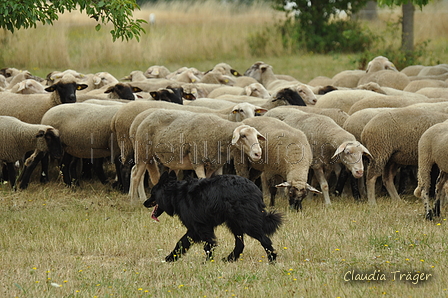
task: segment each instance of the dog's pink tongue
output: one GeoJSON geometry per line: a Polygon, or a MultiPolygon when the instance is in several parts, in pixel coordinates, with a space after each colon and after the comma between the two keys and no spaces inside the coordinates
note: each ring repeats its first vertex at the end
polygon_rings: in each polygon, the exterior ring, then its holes
{"type": "Polygon", "coordinates": [[[156,221],[159,222],[159,220],[156,216],[155,213],[156,215],[156,211],[158,207],[158,205],[155,205],[151,215],[151,218],[156,221]]]}

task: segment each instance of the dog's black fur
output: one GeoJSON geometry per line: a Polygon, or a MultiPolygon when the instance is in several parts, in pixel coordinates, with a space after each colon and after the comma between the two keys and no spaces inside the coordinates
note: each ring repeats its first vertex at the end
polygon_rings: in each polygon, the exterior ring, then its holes
{"type": "Polygon", "coordinates": [[[207,260],[211,260],[213,249],[216,245],[214,228],[225,223],[235,237],[235,247],[226,260],[231,261],[237,261],[244,248],[243,234],[246,234],[260,241],[266,252],[269,261],[274,261],[277,255],[268,236],[272,235],[278,229],[282,222],[282,215],[278,213],[265,211],[262,193],[258,187],[248,179],[235,175],[221,175],[210,178],[201,179],[189,178],[185,180],[178,181],[175,175],[165,172],[161,177],[157,185],[152,188],[150,197],[143,205],[148,208],[155,206],[152,216],[155,220],[164,212],[171,216],[178,215],[180,219],[187,229],[186,234],[180,239],[172,252],[164,259],[168,262],[175,261],[185,253],[194,242],[205,242],[204,249],[206,253],[207,260]]]}

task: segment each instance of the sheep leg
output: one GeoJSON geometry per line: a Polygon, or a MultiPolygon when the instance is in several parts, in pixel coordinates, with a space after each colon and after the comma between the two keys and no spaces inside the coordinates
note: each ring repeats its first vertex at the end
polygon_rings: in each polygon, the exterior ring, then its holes
{"type": "Polygon", "coordinates": [[[140,191],[140,185],[143,181],[143,179],[142,178],[145,172],[146,168],[145,164],[141,162],[141,163],[136,164],[132,169],[131,174],[131,181],[129,193],[130,196],[132,201],[137,199],[138,198],[142,199],[146,199],[146,194],[144,194],[144,187],[143,190],[143,195],[140,191]]]}
{"type": "Polygon", "coordinates": [[[8,176],[9,182],[12,188],[16,187],[15,186],[16,178],[16,172],[14,162],[9,162],[7,163],[6,163],[8,174],[8,176]]]}
{"type": "Polygon", "coordinates": [[[338,177],[334,192],[335,197],[336,196],[340,196],[342,194],[343,190],[348,178],[349,178],[349,173],[346,169],[342,169],[338,177]]]}
{"type": "Polygon", "coordinates": [[[322,192],[324,196],[324,200],[326,205],[330,205],[331,204],[331,200],[330,200],[328,183],[326,178],[322,167],[318,167],[320,168],[314,169],[314,173],[320,185],[321,189],[322,192]]]}
{"type": "Polygon", "coordinates": [[[159,169],[157,162],[153,159],[152,159],[147,163],[146,167],[148,171],[150,178],[152,184],[155,185],[157,184],[160,178],[160,174],[159,169]]]}
{"type": "Polygon", "coordinates": [[[204,164],[201,164],[197,165],[194,169],[194,170],[196,174],[199,179],[201,178],[205,178],[207,177],[205,173],[205,169],[204,164]]]}
{"type": "Polygon", "coordinates": [[[439,176],[438,179],[435,190],[436,192],[436,197],[433,209],[433,213],[435,217],[440,217],[440,213],[441,201],[444,195],[446,195],[444,191],[444,190],[446,186],[445,185],[448,179],[448,177],[447,173],[441,171],[439,176]]]}
{"type": "Polygon", "coordinates": [[[45,155],[45,153],[44,152],[40,152],[35,156],[34,156],[32,160],[28,165],[24,167],[18,179],[19,182],[20,180],[20,189],[25,189],[28,187],[31,176],[38,163],[42,160],[45,155]]]}
{"type": "Polygon", "coordinates": [[[386,166],[383,173],[383,182],[389,194],[389,195],[393,200],[398,201],[400,200],[400,197],[395,186],[394,181],[394,177],[397,171],[398,167],[397,163],[389,162],[386,166]]]}
{"type": "Polygon", "coordinates": [[[376,204],[375,193],[375,189],[376,181],[379,176],[380,175],[377,175],[372,177],[369,179],[367,179],[366,184],[367,193],[368,201],[369,204],[374,205],[376,204]]]}

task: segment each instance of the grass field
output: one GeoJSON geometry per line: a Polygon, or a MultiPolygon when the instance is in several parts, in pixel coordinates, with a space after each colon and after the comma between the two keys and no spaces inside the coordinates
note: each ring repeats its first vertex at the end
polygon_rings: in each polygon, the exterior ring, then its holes
{"type": "MultiPolygon", "coordinates": [[[[222,226],[217,231],[219,245],[215,251],[216,261],[207,263],[201,245],[196,245],[181,259],[172,265],[162,261],[186,230],[177,219],[162,214],[159,224],[150,219],[150,211],[139,204],[130,204],[128,197],[96,182],[85,182],[76,190],[66,188],[53,174],[51,183],[43,186],[34,181],[27,190],[12,192],[7,184],[0,185],[0,261],[0,297],[325,297],[448,297],[446,278],[448,274],[448,248],[446,215],[432,223],[424,220],[422,203],[411,195],[403,196],[402,202],[392,202],[386,197],[379,198],[377,207],[368,206],[365,202],[355,203],[349,195],[333,199],[332,207],[325,207],[319,195],[304,202],[304,210],[298,213],[289,211],[286,199],[279,199],[277,209],[285,214],[285,223],[272,238],[280,256],[275,264],[268,264],[262,246],[251,238],[246,238],[246,247],[242,259],[235,263],[225,263],[220,260],[233,249],[233,236],[222,226]],[[370,281],[353,281],[365,277],[370,281]]],[[[226,62],[242,72],[256,61],[261,60],[273,65],[275,73],[289,74],[305,82],[319,75],[332,76],[342,70],[356,68],[354,55],[318,55],[311,53],[295,54],[281,47],[276,36],[269,37],[265,56],[251,56],[246,39],[282,16],[265,5],[246,7],[220,6],[215,2],[201,1],[201,5],[161,4],[144,9],[136,15],[144,19],[153,11],[156,15],[156,26],[147,26],[147,33],[140,42],[112,42],[106,27],[97,33],[87,17],[77,14],[63,15],[54,27],[44,26],[11,34],[1,31],[0,63],[4,66],[30,70],[34,75],[45,76],[49,71],[71,68],[83,72],[109,71],[119,79],[135,69],[144,70],[151,65],[162,64],[173,70],[185,65],[207,71],[219,62],[226,62]]],[[[448,57],[446,2],[439,2],[425,8],[423,12],[416,12],[416,43],[431,38],[427,56],[421,63],[428,65],[436,61],[446,62],[448,57]]],[[[369,24],[384,30],[384,21],[396,18],[396,12],[383,9],[378,23],[369,24]]]]}
{"type": "Polygon", "coordinates": [[[78,190],[67,189],[57,181],[46,185],[32,184],[27,191],[11,192],[7,184],[1,187],[0,216],[2,231],[0,238],[1,254],[0,296],[5,297],[405,297],[448,297],[448,289],[445,278],[448,273],[447,263],[446,216],[432,223],[424,220],[422,204],[412,196],[406,196],[402,202],[394,203],[387,198],[380,198],[377,207],[371,207],[364,203],[355,203],[351,197],[334,198],[332,207],[324,207],[321,196],[304,201],[304,211],[297,213],[289,210],[285,199],[279,199],[277,209],[285,214],[285,223],[272,239],[279,255],[276,264],[268,264],[262,246],[251,238],[246,238],[246,247],[241,259],[234,264],[220,261],[233,249],[233,237],[223,226],[217,229],[218,246],[215,252],[216,261],[206,263],[202,246],[197,244],[181,259],[173,264],[162,262],[186,230],[177,219],[162,215],[158,224],[149,217],[151,211],[138,204],[131,205],[127,196],[116,192],[101,184],[84,182],[78,190]],[[357,274],[373,274],[370,281],[353,281],[357,274]]]}

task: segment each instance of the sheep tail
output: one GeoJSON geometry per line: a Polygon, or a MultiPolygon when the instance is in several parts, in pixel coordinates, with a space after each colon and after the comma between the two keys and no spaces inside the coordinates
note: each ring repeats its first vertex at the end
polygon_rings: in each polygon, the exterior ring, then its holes
{"type": "Polygon", "coordinates": [[[263,223],[263,230],[265,234],[269,236],[275,233],[281,225],[283,222],[283,215],[274,211],[269,211],[271,212],[266,212],[265,217],[263,223]]]}

